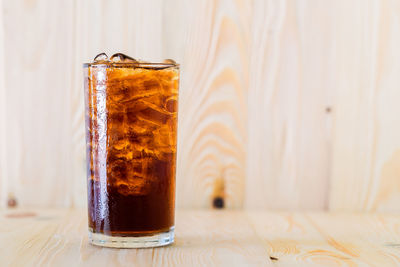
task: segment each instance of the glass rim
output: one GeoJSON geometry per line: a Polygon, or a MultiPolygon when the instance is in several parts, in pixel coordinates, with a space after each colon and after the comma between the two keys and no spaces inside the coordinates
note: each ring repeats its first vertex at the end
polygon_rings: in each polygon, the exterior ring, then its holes
{"type": "Polygon", "coordinates": [[[93,62],[91,63],[83,63],[83,67],[104,67],[102,66],[110,67],[114,67],[118,68],[125,67],[134,67],[143,68],[158,69],[162,69],[174,67],[179,69],[180,65],[177,63],[173,63],[153,62],[93,62]]]}

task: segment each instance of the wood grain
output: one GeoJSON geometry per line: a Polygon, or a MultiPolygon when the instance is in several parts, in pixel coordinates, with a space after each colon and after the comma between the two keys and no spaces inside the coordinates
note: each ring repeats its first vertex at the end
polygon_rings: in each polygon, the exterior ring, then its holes
{"type": "Polygon", "coordinates": [[[400,216],[395,214],[310,213],[276,213],[261,211],[227,211],[177,210],[176,241],[172,246],[153,249],[113,249],[96,247],[88,244],[86,210],[23,210],[16,210],[1,210],[0,215],[0,256],[3,266],[213,266],[317,266],[321,267],[346,266],[398,266],[400,262],[400,216]]]}
{"type": "Polygon", "coordinates": [[[184,41],[184,50],[179,53],[171,44],[169,50],[171,55],[176,55],[181,64],[178,147],[177,204],[181,207],[211,207],[213,200],[216,184],[223,184],[224,192],[219,192],[225,199],[225,207],[242,207],[244,199],[247,133],[247,91],[249,58],[248,43],[248,38],[250,23],[250,7],[248,1],[198,1],[183,5],[179,12],[179,16],[183,16],[183,23],[175,22],[168,23],[168,16],[166,20],[166,31],[172,32],[179,23],[177,34],[172,34],[171,40],[184,41]]]}
{"type": "Polygon", "coordinates": [[[6,158],[6,176],[7,181],[1,191],[3,201],[7,194],[14,194],[21,205],[52,205],[65,206],[70,204],[70,190],[69,160],[70,156],[69,141],[69,118],[67,112],[69,108],[69,93],[72,75],[73,35],[70,19],[74,17],[73,12],[73,1],[61,1],[57,2],[45,0],[37,1],[3,1],[2,5],[3,45],[4,52],[3,67],[3,82],[6,89],[5,96],[2,100],[6,118],[0,128],[6,135],[6,143],[1,147],[2,153],[2,159],[6,158]]]}
{"type": "Polygon", "coordinates": [[[58,2],[41,0],[39,1],[2,1],[1,24],[5,26],[0,39],[1,46],[7,53],[0,63],[8,62],[7,68],[1,68],[5,86],[0,86],[1,107],[0,114],[1,165],[0,194],[3,206],[8,195],[14,195],[21,206],[65,206],[70,207],[86,205],[86,184],[84,124],[82,63],[90,61],[98,53],[103,51],[109,53],[121,52],[150,60],[160,60],[162,48],[161,36],[161,1],[93,1],[64,1],[58,2]]]}
{"type": "Polygon", "coordinates": [[[323,209],[327,207],[331,148],[330,134],[331,128],[331,114],[325,111],[333,106],[330,97],[334,89],[331,84],[333,79],[331,63],[333,56],[331,41],[333,31],[332,8],[330,3],[314,1],[255,1],[253,14],[249,96],[249,145],[247,153],[246,207],[255,207],[323,209]]]}
{"type": "MultiPolygon", "coordinates": [[[[3,12],[0,12],[0,204],[0,208],[4,206],[6,202],[7,188],[7,158],[6,151],[5,147],[7,142],[6,121],[7,116],[6,111],[6,90],[4,80],[5,65],[4,52],[4,44],[1,40],[4,40],[3,12]]],[[[3,0],[0,0],[0,10],[4,9],[3,8],[3,0]]]]}
{"type": "Polygon", "coordinates": [[[400,265],[399,248],[399,223],[400,217],[396,215],[347,214],[333,213],[329,214],[323,213],[278,213],[250,212],[248,216],[257,233],[268,246],[268,251],[271,257],[278,259],[275,263],[276,266],[396,266],[400,265]]]}
{"type": "Polygon", "coordinates": [[[132,0],[100,1],[0,0],[0,206],[5,206],[8,196],[14,196],[20,206],[67,207],[84,207],[86,203],[82,63],[89,61],[99,52],[123,52],[138,58],[157,61],[166,58],[175,58],[181,65],[178,148],[177,203],[179,207],[211,208],[214,198],[221,198],[227,208],[249,208],[379,211],[400,211],[400,145],[398,91],[400,63],[399,39],[400,3],[394,0],[317,1],[227,0],[188,1],[180,0],[132,0]]]}
{"type": "Polygon", "coordinates": [[[336,210],[373,210],[398,211],[400,197],[399,166],[400,162],[399,151],[400,143],[399,138],[400,130],[397,126],[400,121],[398,114],[400,110],[396,100],[400,97],[398,86],[400,78],[397,74],[400,69],[399,57],[400,30],[397,26],[400,19],[400,4],[396,1],[354,1],[349,5],[349,1],[339,1],[335,13],[339,14],[335,36],[335,44],[337,56],[336,64],[337,72],[337,93],[333,148],[331,189],[330,196],[330,208],[336,210]]]}
{"type": "Polygon", "coordinates": [[[34,216],[26,217],[19,217],[14,214],[27,214],[27,211],[12,211],[2,212],[0,216],[0,252],[3,266],[127,266],[272,266],[264,246],[241,212],[180,211],[177,213],[176,240],[175,245],[154,249],[113,249],[96,247],[88,244],[86,212],[81,210],[62,211],[58,210],[35,210],[30,212],[34,216]]]}

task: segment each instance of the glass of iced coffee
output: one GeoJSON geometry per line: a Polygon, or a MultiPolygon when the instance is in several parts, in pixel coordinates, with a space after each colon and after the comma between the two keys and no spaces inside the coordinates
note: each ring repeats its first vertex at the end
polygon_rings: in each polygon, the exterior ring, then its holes
{"type": "Polygon", "coordinates": [[[172,60],[167,60],[162,63],[152,63],[139,61],[119,53],[109,58],[103,53],[97,56],[93,62],[84,64],[85,106],[87,156],[88,206],[89,236],[90,242],[95,245],[110,247],[123,247],[127,248],[163,246],[174,242],[175,175],[176,165],[178,88],[179,80],[179,65],[172,60]]]}

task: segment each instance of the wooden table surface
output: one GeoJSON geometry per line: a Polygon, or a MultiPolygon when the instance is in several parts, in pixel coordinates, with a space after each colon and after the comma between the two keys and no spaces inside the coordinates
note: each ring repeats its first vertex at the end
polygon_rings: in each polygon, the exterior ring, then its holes
{"type": "Polygon", "coordinates": [[[176,216],[176,240],[174,245],[155,249],[113,249],[96,247],[88,244],[86,210],[2,210],[0,214],[0,266],[180,266],[400,266],[400,215],[390,214],[297,213],[283,212],[246,211],[234,211],[178,210],[176,216]]]}

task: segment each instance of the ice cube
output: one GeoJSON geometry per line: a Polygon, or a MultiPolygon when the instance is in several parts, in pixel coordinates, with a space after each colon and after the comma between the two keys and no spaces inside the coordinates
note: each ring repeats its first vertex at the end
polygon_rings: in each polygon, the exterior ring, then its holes
{"type": "Polygon", "coordinates": [[[136,176],[141,175],[142,175],[143,169],[143,165],[141,161],[140,160],[136,160],[131,162],[133,171],[136,176]]]}
{"type": "Polygon", "coordinates": [[[171,114],[167,112],[155,105],[148,103],[146,108],[143,109],[137,112],[137,117],[147,122],[152,123],[158,126],[161,126],[166,123],[168,119],[169,119],[171,114]]]}
{"type": "Polygon", "coordinates": [[[94,62],[98,62],[107,61],[109,60],[107,54],[105,53],[101,53],[99,54],[94,58],[94,62]]]}
{"type": "Polygon", "coordinates": [[[172,59],[166,59],[162,62],[169,64],[176,64],[176,62],[172,59]]]}
{"type": "Polygon", "coordinates": [[[145,134],[149,134],[158,128],[158,126],[141,119],[134,115],[132,115],[136,117],[130,118],[130,121],[127,122],[128,131],[126,131],[130,134],[139,135],[145,134]]]}
{"type": "Polygon", "coordinates": [[[115,53],[117,54],[113,54],[110,59],[111,61],[116,62],[130,63],[133,62],[133,63],[138,62],[137,60],[124,54],[120,53],[115,53]]]}
{"type": "Polygon", "coordinates": [[[138,113],[139,112],[147,108],[147,105],[144,103],[140,101],[135,101],[129,104],[131,105],[126,109],[127,118],[127,122],[133,124],[134,122],[135,124],[137,120],[136,116],[138,113]]]}
{"type": "Polygon", "coordinates": [[[123,150],[127,149],[128,145],[130,144],[129,141],[130,140],[125,139],[121,139],[113,143],[113,148],[117,150],[123,150]]]}
{"type": "Polygon", "coordinates": [[[143,82],[144,83],[143,79],[138,75],[131,75],[133,76],[128,76],[121,78],[110,79],[108,82],[108,89],[110,98],[114,101],[119,102],[129,102],[133,100],[135,101],[139,98],[155,95],[159,92],[159,87],[152,85],[144,88],[143,82]]]}
{"type": "Polygon", "coordinates": [[[110,123],[108,126],[108,128],[112,129],[112,131],[110,131],[108,138],[110,140],[108,140],[110,144],[108,145],[114,145],[112,144],[117,143],[125,138],[125,130],[123,126],[124,125],[119,125],[115,123],[110,123]]]}
{"type": "Polygon", "coordinates": [[[151,190],[151,183],[149,180],[134,176],[135,177],[130,177],[127,182],[120,182],[118,185],[118,192],[123,195],[132,195],[136,196],[145,195],[149,194],[151,190]]]}
{"type": "Polygon", "coordinates": [[[168,112],[172,113],[176,113],[177,109],[177,101],[176,97],[172,96],[174,97],[167,98],[165,102],[165,108],[168,112]]]}
{"type": "Polygon", "coordinates": [[[150,91],[159,90],[160,87],[161,89],[161,85],[158,79],[157,79],[150,77],[150,78],[143,81],[143,89],[141,90],[150,91]]]}
{"type": "Polygon", "coordinates": [[[109,159],[107,163],[108,164],[108,168],[107,170],[109,178],[114,180],[124,180],[126,177],[129,171],[128,169],[127,162],[124,160],[119,160],[119,159],[114,161],[109,159]]]}
{"type": "Polygon", "coordinates": [[[139,132],[135,132],[131,130],[126,135],[130,143],[137,146],[145,147],[152,142],[153,138],[153,133],[149,131],[140,133],[139,132]]]}

